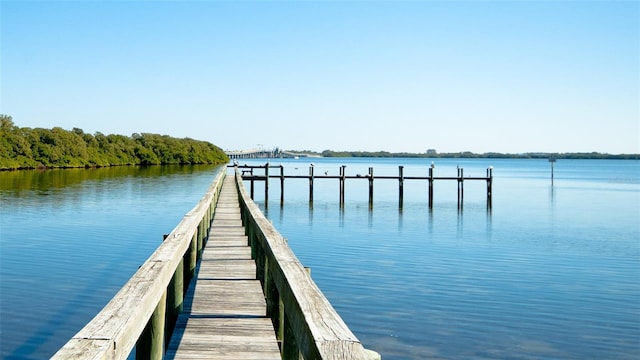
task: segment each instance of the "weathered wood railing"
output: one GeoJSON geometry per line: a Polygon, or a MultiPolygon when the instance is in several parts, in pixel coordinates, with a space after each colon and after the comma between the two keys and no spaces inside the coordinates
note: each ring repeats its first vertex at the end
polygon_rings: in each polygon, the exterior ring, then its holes
{"type": "Polygon", "coordinates": [[[235,170],[243,223],[247,232],[252,250],[252,256],[256,262],[258,277],[262,283],[267,302],[267,315],[271,317],[281,349],[283,359],[323,359],[380,359],[378,354],[364,348],[320,290],[290,248],[285,240],[251,199],[243,185],[241,175],[237,167],[235,170]]]}
{"type": "Polygon", "coordinates": [[[220,171],[205,195],[200,201],[182,220],[165,239],[165,240],[106,306],[82,329],[54,355],[52,359],[126,359],[135,346],[137,358],[147,358],[161,359],[164,351],[164,339],[169,337],[182,306],[186,288],[195,274],[196,264],[201,255],[224,177],[226,171],[220,171]]]}

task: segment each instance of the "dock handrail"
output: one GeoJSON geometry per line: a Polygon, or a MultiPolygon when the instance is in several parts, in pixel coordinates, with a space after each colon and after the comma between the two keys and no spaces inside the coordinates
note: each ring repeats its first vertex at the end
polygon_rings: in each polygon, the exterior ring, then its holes
{"type": "Polygon", "coordinates": [[[102,310],[83,328],[75,335],[54,355],[52,359],[126,359],[135,345],[137,354],[143,353],[145,358],[162,358],[165,330],[174,326],[171,322],[165,324],[165,316],[170,319],[175,318],[182,308],[184,290],[195,273],[196,263],[201,255],[225,173],[223,168],[216,177],[207,192],[195,207],[185,215],[164,241],[102,310]]]}
{"type": "Polygon", "coordinates": [[[236,185],[238,189],[242,218],[252,249],[252,255],[256,263],[258,277],[261,281],[267,302],[267,315],[271,317],[281,349],[283,359],[298,359],[300,355],[305,359],[380,359],[379,354],[365,349],[321,291],[289,247],[287,242],[275,228],[249,196],[242,182],[242,177],[236,166],[235,173],[236,185]]]}

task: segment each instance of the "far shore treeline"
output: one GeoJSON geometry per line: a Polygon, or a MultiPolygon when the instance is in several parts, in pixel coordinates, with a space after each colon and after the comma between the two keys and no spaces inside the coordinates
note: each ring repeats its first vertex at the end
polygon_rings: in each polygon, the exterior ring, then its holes
{"type": "Polygon", "coordinates": [[[316,155],[324,157],[359,157],[386,158],[390,157],[397,158],[503,158],[526,159],[617,159],[636,160],[640,159],[640,154],[611,154],[595,152],[563,153],[550,153],[542,152],[513,154],[493,152],[483,153],[475,153],[467,151],[463,152],[455,152],[439,153],[434,150],[429,150],[424,153],[406,153],[408,152],[395,153],[384,151],[373,152],[353,151],[338,151],[326,150],[321,153],[316,155]]]}
{"type": "Polygon", "coordinates": [[[19,127],[14,124],[11,116],[0,114],[0,170],[48,168],[98,167],[127,165],[204,164],[223,164],[229,161],[227,155],[218,147],[208,142],[187,138],[179,139],[164,135],[144,133],[127,136],[110,134],[106,135],[99,132],[88,134],[81,129],[75,128],[71,131],[56,127],[51,129],[19,127]]]}

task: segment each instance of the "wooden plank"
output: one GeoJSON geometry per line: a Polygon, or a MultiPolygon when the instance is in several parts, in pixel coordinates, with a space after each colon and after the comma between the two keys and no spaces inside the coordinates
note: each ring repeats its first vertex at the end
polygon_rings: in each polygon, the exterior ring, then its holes
{"type": "Polygon", "coordinates": [[[280,360],[279,350],[273,334],[273,329],[270,318],[243,318],[237,319],[217,318],[213,319],[193,318],[187,318],[180,325],[181,336],[173,339],[166,354],[166,359],[249,359],[280,360]],[[180,344],[179,349],[174,342],[179,340],[180,344]]]}
{"type": "Polygon", "coordinates": [[[231,260],[227,261],[203,260],[200,265],[198,279],[225,279],[229,280],[256,279],[256,268],[254,260],[231,260]]]}
{"type": "Polygon", "coordinates": [[[248,246],[248,240],[247,236],[242,235],[242,236],[237,235],[235,236],[224,236],[223,238],[217,237],[219,238],[215,238],[210,237],[208,247],[213,247],[217,248],[222,247],[229,247],[248,246]]]}
{"type": "Polygon", "coordinates": [[[203,260],[251,260],[251,248],[247,246],[226,246],[222,247],[214,247],[216,248],[208,247],[206,248],[203,254],[203,260]]]}
{"type": "Polygon", "coordinates": [[[229,315],[235,317],[266,317],[266,305],[259,280],[213,280],[199,279],[196,284],[195,294],[192,300],[188,299],[188,305],[185,306],[185,311],[189,312],[192,317],[204,316],[211,317],[220,317],[220,315],[229,315]]]}

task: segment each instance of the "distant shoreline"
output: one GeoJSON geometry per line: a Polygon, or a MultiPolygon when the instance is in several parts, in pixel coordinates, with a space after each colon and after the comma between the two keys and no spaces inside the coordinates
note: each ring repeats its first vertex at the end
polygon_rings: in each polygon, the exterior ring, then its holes
{"type": "Polygon", "coordinates": [[[300,151],[290,150],[289,152],[312,157],[332,157],[336,158],[347,157],[400,158],[477,158],[494,159],[498,158],[513,159],[600,159],[623,160],[640,160],[640,154],[611,154],[594,152],[558,153],[535,152],[527,153],[515,154],[491,152],[487,153],[460,152],[446,153],[438,153],[434,151],[428,151],[424,153],[413,153],[403,152],[395,153],[384,151],[373,152],[361,151],[338,151],[326,150],[321,153],[314,152],[306,150],[300,151]]]}

